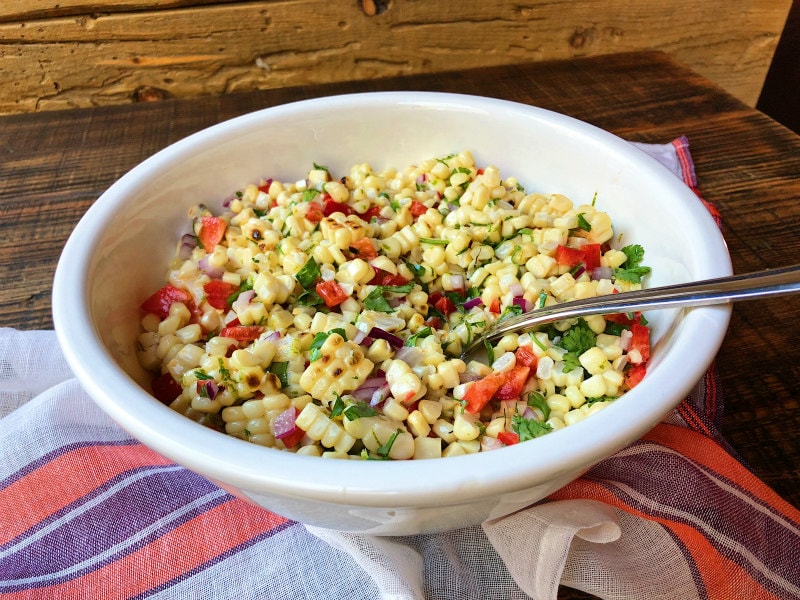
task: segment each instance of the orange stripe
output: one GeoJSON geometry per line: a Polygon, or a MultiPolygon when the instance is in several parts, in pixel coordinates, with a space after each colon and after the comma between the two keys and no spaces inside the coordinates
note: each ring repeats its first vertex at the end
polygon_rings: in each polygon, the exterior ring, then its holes
{"type": "Polygon", "coordinates": [[[788,503],[717,444],[714,440],[686,428],[661,422],[642,438],[675,450],[682,455],[714,472],[719,473],[777,512],[800,527],[800,511],[788,503]]]}
{"type": "Polygon", "coordinates": [[[1,510],[0,515],[6,515],[0,521],[0,544],[6,543],[49,516],[126,471],[144,466],[172,464],[169,460],[139,444],[127,445],[95,445],[80,447],[60,455],[0,491],[0,506],[13,507],[21,502],[25,503],[25,511],[1,510]]]}
{"type": "Polygon", "coordinates": [[[757,598],[761,600],[780,599],[766,590],[736,563],[721,555],[703,534],[690,525],[645,513],[625,503],[609,490],[601,485],[582,478],[571,483],[547,498],[551,500],[561,500],[579,498],[585,498],[600,501],[643,519],[659,523],[671,531],[682,543],[694,562],[705,587],[709,600],[728,600],[732,598],[757,598]]]}
{"type": "MultiPolygon", "coordinates": [[[[256,509],[241,501],[232,499],[179,526],[136,551],[103,567],[72,580],[59,584],[42,588],[35,593],[42,597],[81,600],[86,598],[87,590],[91,590],[92,596],[106,600],[123,600],[166,584],[202,566],[209,561],[257,536],[268,532],[287,522],[285,518],[261,509],[256,509]]],[[[3,596],[3,600],[30,600],[31,594],[28,590],[3,596]]]]}

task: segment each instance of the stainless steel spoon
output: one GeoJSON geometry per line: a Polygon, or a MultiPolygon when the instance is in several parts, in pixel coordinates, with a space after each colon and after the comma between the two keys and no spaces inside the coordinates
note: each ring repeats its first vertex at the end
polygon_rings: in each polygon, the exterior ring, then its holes
{"type": "Polygon", "coordinates": [[[540,325],[560,320],[598,314],[625,313],[642,310],[702,306],[791,294],[800,292],[800,264],[791,266],[732,276],[595,297],[571,301],[530,311],[526,313],[505,319],[495,324],[472,342],[461,355],[465,359],[485,346],[485,341],[492,342],[511,332],[522,333],[534,329],[540,325]]]}

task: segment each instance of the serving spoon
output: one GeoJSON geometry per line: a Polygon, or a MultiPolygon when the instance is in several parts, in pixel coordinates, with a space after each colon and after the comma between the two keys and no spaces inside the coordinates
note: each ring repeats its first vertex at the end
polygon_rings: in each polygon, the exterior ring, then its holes
{"type": "Polygon", "coordinates": [[[800,292],[800,264],[738,275],[606,295],[570,301],[537,309],[499,321],[474,340],[462,353],[462,358],[467,359],[480,349],[484,349],[486,343],[496,341],[508,333],[524,333],[544,324],[560,320],[600,314],[627,313],[640,310],[703,306],[791,294],[800,292]]]}

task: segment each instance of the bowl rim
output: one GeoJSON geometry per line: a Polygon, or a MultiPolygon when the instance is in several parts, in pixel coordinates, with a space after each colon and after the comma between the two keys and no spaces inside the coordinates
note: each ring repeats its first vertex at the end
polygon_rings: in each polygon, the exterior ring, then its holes
{"type": "MultiPolygon", "coordinates": [[[[709,366],[682,360],[683,379],[678,383],[670,379],[667,366],[680,359],[672,353],[637,388],[657,409],[632,408],[632,422],[611,437],[605,433],[618,417],[614,404],[583,421],[541,438],[499,450],[432,461],[330,461],[257,446],[203,427],[159,403],[118,366],[102,341],[89,309],[90,260],[103,234],[101,225],[113,217],[116,201],[137,186],[137,179],[162,170],[167,164],[191,152],[195,145],[235,135],[237,131],[286,115],[318,110],[352,110],[361,105],[449,108],[516,111],[599,140],[620,157],[639,163],[661,185],[670,187],[676,195],[695,198],[687,207],[708,235],[698,241],[698,252],[711,252],[719,260],[710,276],[720,276],[732,272],[725,242],[712,218],[688,187],[654,159],[626,141],[589,123],[542,108],[502,99],[453,93],[400,91],[333,95],[273,106],[235,117],[191,134],[148,157],[111,185],[84,214],[66,244],[56,269],[53,287],[53,318],[58,339],[70,367],[90,397],[135,438],[166,457],[209,478],[251,492],[327,501],[334,504],[380,507],[420,507],[441,504],[443,496],[458,504],[530,487],[531,483],[572,473],[579,464],[585,470],[609,454],[640,438],[675,406],[676,389],[684,398],[709,366]],[[563,460],[536,461],[538,453],[559,449],[563,460]],[[394,483],[380,490],[370,486],[377,481],[394,483]],[[302,482],[295,479],[298,472],[310,473],[302,482]],[[127,406],[115,400],[116,396],[129,399],[127,406]]],[[[732,309],[728,306],[699,307],[685,314],[683,328],[695,327],[694,333],[678,335],[673,351],[699,353],[713,358],[723,341],[732,309]]]]}

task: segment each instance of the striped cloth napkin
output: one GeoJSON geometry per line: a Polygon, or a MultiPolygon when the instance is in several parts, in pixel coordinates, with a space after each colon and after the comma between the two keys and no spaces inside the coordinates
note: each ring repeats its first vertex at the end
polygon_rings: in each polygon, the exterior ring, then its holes
{"type": "MultiPolygon", "coordinates": [[[[719,435],[722,401],[713,366],[685,401],[649,434],[538,504],[513,515],[470,528],[438,534],[391,538],[363,536],[307,527],[238,500],[201,477],[165,459],[129,437],[90,401],[68,369],[52,332],[0,329],[0,600],[76,598],[108,600],[142,598],[245,599],[278,598],[404,599],[557,598],[559,583],[608,599],[723,599],[800,598],[800,512],[780,498],[739,463],[719,435]]],[[[695,188],[696,184],[686,138],[664,145],[640,145],[695,188]]]]}

